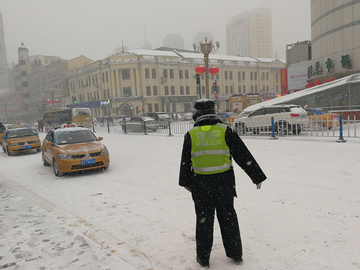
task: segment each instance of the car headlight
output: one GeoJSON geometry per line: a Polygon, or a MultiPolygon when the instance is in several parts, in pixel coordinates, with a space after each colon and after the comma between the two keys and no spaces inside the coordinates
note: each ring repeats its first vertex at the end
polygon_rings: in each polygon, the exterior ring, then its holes
{"type": "Polygon", "coordinates": [[[36,143],[40,143],[40,140],[36,140],[34,141],[30,141],[27,143],[31,144],[36,143]]]}
{"type": "Polygon", "coordinates": [[[108,152],[107,148],[105,148],[101,151],[101,155],[105,155],[109,153],[108,152]]]}
{"type": "Polygon", "coordinates": [[[59,153],[58,156],[59,159],[64,160],[72,159],[72,156],[67,154],[63,154],[59,153]]]}
{"type": "Polygon", "coordinates": [[[18,146],[24,144],[22,143],[11,143],[10,146],[18,146]]]}

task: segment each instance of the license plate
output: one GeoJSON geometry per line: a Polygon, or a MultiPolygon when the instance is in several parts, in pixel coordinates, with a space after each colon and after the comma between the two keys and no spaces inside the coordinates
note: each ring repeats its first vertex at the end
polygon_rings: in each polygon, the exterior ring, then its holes
{"type": "Polygon", "coordinates": [[[21,148],[24,149],[29,149],[33,147],[30,145],[25,145],[21,148]]]}
{"type": "Polygon", "coordinates": [[[92,159],[88,160],[83,160],[81,161],[81,165],[86,165],[95,164],[96,163],[95,159],[92,159]]]}

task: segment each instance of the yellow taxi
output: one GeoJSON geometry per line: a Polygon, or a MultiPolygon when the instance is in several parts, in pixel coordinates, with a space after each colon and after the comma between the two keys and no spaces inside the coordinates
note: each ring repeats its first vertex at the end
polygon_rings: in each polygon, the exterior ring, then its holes
{"type": "Polygon", "coordinates": [[[339,115],[334,113],[331,113],[324,109],[306,108],[304,108],[308,115],[309,122],[308,127],[317,130],[331,129],[340,125],[339,119],[339,115]]]}
{"type": "Polygon", "coordinates": [[[3,152],[8,154],[10,156],[17,153],[30,152],[34,150],[40,152],[41,143],[37,132],[36,134],[32,129],[28,128],[17,128],[15,129],[5,130],[2,139],[2,146],[3,152]]]}
{"type": "Polygon", "coordinates": [[[41,149],[42,151],[42,161],[44,166],[48,166],[52,165],[53,171],[56,176],[61,176],[65,173],[96,169],[107,169],[110,163],[110,159],[108,149],[100,141],[104,139],[101,137],[96,137],[93,132],[86,128],[80,127],[66,127],[64,128],[59,128],[55,130],[50,130],[43,141],[41,149]]]}

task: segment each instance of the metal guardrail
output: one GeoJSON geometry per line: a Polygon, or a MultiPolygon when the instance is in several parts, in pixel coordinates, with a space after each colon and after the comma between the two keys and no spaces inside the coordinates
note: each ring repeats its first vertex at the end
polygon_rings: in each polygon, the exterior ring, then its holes
{"type": "MultiPolygon", "coordinates": [[[[299,132],[296,128],[295,132],[288,132],[282,135],[278,135],[273,123],[268,127],[264,127],[262,131],[258,131],[254,129],[249,128],[245,134],[238,134],[241,136],[268,136],[275,137],[292,136],[315,137],[322,137],[355,138],[360,137],[360,119],[347,117],[346,120],[339,116],[339,121],[335,121],[331,119],[325,119],[321,121],[316,120],[310,120],[308,125],[299,132]]],[[[194,121],[174,121],[172,122],[146,122],[142,125],[126,122],[121,125],[109,125],[108,123],[103,126],[96,124],[94,127],[94,131],[106,131],[109,133],[123,133],[132,134],[136,133],[149,134],[165,134],[170,136],[176,134],[184,134],[193,128],[194,121]]],[[[227,123],[230,127],[235,128],[234,123],[227,123]]]]}

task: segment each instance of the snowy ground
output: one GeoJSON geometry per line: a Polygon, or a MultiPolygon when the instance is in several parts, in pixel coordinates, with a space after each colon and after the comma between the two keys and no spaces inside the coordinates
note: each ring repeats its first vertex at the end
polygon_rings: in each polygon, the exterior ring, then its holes
{"type": "MultiPolygon", "coordinates": [[[[96,136],[103,136],[112,158],[109,171],[72,175],[59,178],[54,176],[50,168],[42,166],[40,153],[9,157],[0,151],[0,269],[172,269],[176,270],[201,269],[195,261],[195,215],[190,193],[178,186],[178,175],[183,135],[152,134],[148,135],[98,132],[96,136]]],[[[237,190],[238,196],[235,202],[240,224],[244,249],[244,263],[240,266],[233,265],[225,255],[217,222],[214,231],[214,243],[210,261],[211,269],[228,270],[281,269],[360,269],[360,221],[359,138],[347,138],[347,143],[337,143],[335,138],[289,137],[271,140],[267,137],[243,137],[246,143],[268,177],[261,190],[257,190],[245,173],[236,165],[237,190]]]]}

